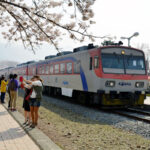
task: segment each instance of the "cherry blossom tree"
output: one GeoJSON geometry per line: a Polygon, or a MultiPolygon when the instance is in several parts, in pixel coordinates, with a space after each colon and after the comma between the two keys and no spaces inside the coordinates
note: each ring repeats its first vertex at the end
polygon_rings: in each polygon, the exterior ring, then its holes
{"type": "Polygon", "coordinates": [[[92,23],[96,23],[92,19],[94,15],[92,8],[93,3],[94,4],[95,0],[0,0],[0,27],[6,27],[2,34],[5,39],[17,41],[21,40],[25,48],[31,48],[34,52],[36,46],[40,45],[44,42],[47,42],[51,44],[59,51],[59,46],[58,41],[62,40],[63,36],[69,36],[71,39],[80,41],[81,42],[85,40],[85,38],[90,38],[88,39],[93,40],[96,38],[104,38],[102,37],[93,36],[91,33],[88,33],[88,29],[92,23]]]}

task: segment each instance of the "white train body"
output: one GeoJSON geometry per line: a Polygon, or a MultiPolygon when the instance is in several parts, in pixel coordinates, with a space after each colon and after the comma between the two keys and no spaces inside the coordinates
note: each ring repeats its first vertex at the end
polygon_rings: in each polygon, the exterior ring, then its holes
{"type": "Polygon", "coordinates": [[[46,93],[50,94],[55,93],[64,95],[68,96],[79,95],[81,99],[82,95],[92,97],[92,101],[104,105],[126,105],[131,104],[138,105],[142,105],[144,101],[145,95],[145,91],[147,90],[148,80],[147,71],[146,73],[145,57],[143,52],[139,50],[130,47],[116,46],[105,46],[107,47],[91,48],[85,47],[87,48],[83,50],[77,49],[78,52],[71,53],[66,55],[57,56],[38,62],[30,62],[18,65],[17,67],[9,69],[4,69],[0,71],[0,74],[8,75],[11,73],[15,73],[25,78],[30,79],[34,75],[39,75],[43,79],[43,83],[46,93]]]}

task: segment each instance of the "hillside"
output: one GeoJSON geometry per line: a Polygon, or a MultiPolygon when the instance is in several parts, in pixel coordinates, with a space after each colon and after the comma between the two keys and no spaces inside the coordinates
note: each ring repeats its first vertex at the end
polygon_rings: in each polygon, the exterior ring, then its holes
{"type": "Polygon", "coordinates": [[[0,69],[6,68],[9,67],[13,67],[17,65],[18,63],[19,62],[11,61],[0,61],[0,69]]]}

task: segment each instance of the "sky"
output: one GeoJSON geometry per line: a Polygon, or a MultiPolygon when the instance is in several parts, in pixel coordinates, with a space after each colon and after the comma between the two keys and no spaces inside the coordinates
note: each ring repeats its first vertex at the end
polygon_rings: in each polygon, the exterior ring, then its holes
{"type": "MultiPolygon", "coordinates": [[[[134,47],[138,47],[143,44],[150,46],[150,10],[149,8],[150,4],[150,0],[96,0],[95,5],[94,3],[93,9],[95,14],[94,19],[97,23],[91,27],[90,30],[94,35],[101,36],[109,35],[113,37],[115,37],[114,41],[118,42],[122,36],[127,37],[129,37],[134,34],[132,33],[139,32],[139,36],[131,38],[131,46],[134,47]]],[[[15,61],[19,62],[20,63],[32,60],[42,60],[48,55],[52,55],[57,53],[57,52],[52,46],[48,44],[43,44],[37,51],[36,49],[36,54],[35,54],[27,49],[24,49],[24,48],[20,41],[20,43],[16,43],[14,42],[8,43],[8,41],[3,39],[1,35],[0,36],[0,61],[4,60],[15,61]]],[[[73,48],[88,44],[89,42],[90,41],[86,41],[83,43],[79,43],[68,39],[64,39],[59,43],[63,51],[72,50],[73,48]]],[[[103,40],[102,39],[98,39],[94,44],[96,45],[100,45],[103,40]]],[[[125,46],[127,45],[127,40],[122,40],[125,46]]]]}

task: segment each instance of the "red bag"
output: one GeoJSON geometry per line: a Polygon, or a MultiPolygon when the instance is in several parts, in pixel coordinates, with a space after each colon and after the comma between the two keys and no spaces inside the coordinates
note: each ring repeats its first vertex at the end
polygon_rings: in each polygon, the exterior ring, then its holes
{"type": "Polygon", "coordinates": [[[23,90],[24,87],[23,83],[22,82],[20,86],[23,90]]]}
{"type": "Polygon", "coordinates": [[[20,76],[19,81],[22,82],[23,82],[23,78],[24,77],[20,76]]]}
{"type": "Polygon", "coordinates": [[[25,97],[25,100],[29,100],[30,97],[32,93],[32,89],[31,89],[29,94],[25,97]]]}

